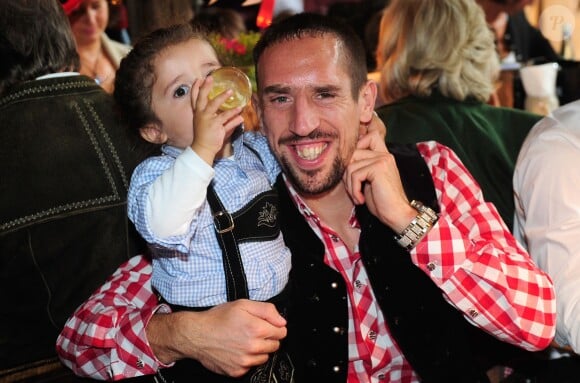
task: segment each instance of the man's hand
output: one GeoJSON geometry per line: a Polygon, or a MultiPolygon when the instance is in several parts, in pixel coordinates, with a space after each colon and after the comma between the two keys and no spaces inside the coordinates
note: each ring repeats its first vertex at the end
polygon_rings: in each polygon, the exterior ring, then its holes
{"type": "Polygon", "coordinates": [[[239,300],[220,305],[204,312],[181,312],[169,314],[158,314],[153,316],[147,327],[147,336],[154,353],[161,362],[169,364],[180,359],[188,358],[197,360],[208,369],[219,374],[238,377],[248,372],[250,368],[265,363],[269,354],[279,349],[280,342],[286,335],[286,321],[277,311],[273,304],[246,300],[239,300]]]}
{"type": "Polygon", "coordinates": [[[359,140],[357,148],[345,173],[343,179],[347,192],[349,193],[355,204],[366,204],[372,214],[379,218],[383,223],[392,228],[395,232],[400,233],[411,221],[417,214],[415,209],[411,207],[403,188],[394,157],[388,151],[383,137],[377,130],[364,135],[359,140]]]}

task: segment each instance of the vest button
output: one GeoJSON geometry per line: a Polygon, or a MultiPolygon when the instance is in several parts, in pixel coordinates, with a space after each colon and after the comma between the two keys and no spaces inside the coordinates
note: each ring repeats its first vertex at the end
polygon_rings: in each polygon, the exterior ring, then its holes
{"type": "Polygon", "coordinates": [[[315,303],[320,301],[320,299],[318,295],[315,294],[313,295],[308,299],[312,302],[315,303]]]}
{"type": "Polygon", "coordinates": [[[339,373],[341,370],[340,366],[334,366],[333,368],[333,372],[335,373],[339,373]]]}
{"type": "Polygon", "coordinates": [[[333,327],[332,331],[336,334],[340,334],[340,335],[344,334],[344,328],[338,326],[334,326],[336,327],[333,327]]]}
{"type": "Polygon", "coordinates": [[[334,289],[338,288],[338,283],[334,282],[331,283],[331,288],[334,289]]]}
{"type": "Polygon", "coordinates": [[[317,365],[317,361],[313,359],[311,359],[307,361],[307,364],[306,362],[308,368],[315,368],[319,367],[317,365]]]}

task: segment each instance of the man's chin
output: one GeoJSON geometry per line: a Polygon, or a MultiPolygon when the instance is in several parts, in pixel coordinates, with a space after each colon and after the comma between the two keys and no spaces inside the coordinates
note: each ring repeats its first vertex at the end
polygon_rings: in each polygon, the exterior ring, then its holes
{"type": "Polygon", "coordinates": [[[282,160],[281,163],[283,170],[290,182],[300,195],[311,196],[321,195],[334,189],[341,181],[344,169],[339,162],[335,162],[333,167],[329,174],[324,174],[323,170],[302,171],[298,171],[290,166],[286,161],[282,160]]]}

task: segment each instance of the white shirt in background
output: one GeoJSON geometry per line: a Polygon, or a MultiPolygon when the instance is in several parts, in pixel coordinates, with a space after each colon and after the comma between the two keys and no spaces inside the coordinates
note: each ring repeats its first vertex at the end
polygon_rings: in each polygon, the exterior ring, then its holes
{"type": "Polygon", "coordinates": [[[571,346],[576,353],[580,353],[580,99],[561,107],[537,123],[531,131],[523,144],[517,161],[513,180],[516,209],[514,227],[514,233],[517,239],[528,248],[529,253],[538,265],[550,275],[555,285],[557,306],[557,331],[555,340],[558,344],[571,346]]]}

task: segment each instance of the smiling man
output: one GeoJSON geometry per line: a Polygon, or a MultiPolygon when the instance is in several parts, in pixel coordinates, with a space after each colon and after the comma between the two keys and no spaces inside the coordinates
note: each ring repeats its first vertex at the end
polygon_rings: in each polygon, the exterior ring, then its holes
{"type": "Polygon", "coordinates": [[[254,52],[258,90],[255,101],[270,147],[284,170],[276,185],[280,196],[280,222],[288,247],[292,250],[291,307],[283,323],[268,303],[244,301],[230,302],[201,313],[154,314],[160,307],[150,288],[150,265],[140,256],[125,265],[75,313],[60,336],[58,347],[62,359],[79,373],[96,375],[94,360],[115,379],[146,374],[184,358],[198,359],[207,368],[231,376],[240,376],[275,348],[287,328],[287,339],[295,369],[294,382],[487,382],[486,370],[497,361],[498,349],[509,343],[532,351],[546,347],[554,336],[555,308],[553,287],[548,277],[538,269],[510,234],[494,206],[483,200],[481,190],[452,151],[436,142],[386,146],[380,134],[372,133],[359,137],[359,127],[372,119],[377,87],[367,79],[363,45],[347,25],[321,15],[299,14],[272,25],[265,31],[254,52]],[[91,340],[90,333],[107,334],[108,342],[91,340]]]}

